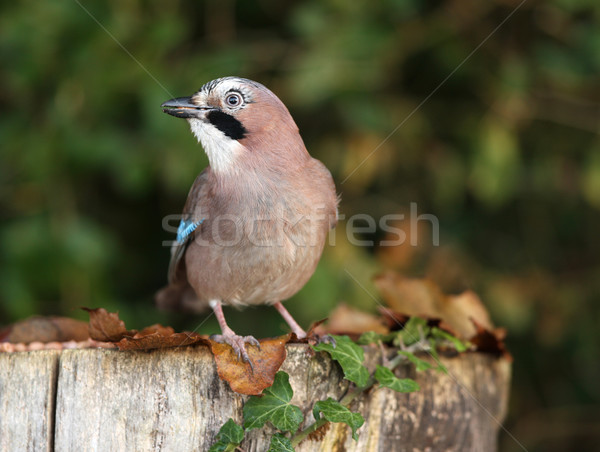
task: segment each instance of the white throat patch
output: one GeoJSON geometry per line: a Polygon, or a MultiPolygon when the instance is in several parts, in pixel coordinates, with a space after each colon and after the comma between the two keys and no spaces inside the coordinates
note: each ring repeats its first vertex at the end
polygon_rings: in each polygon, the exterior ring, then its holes
{"type": "Polygon", "coordinates": [[[190,125],[192,133],[196,136],[197,140],[201,143],[208,157],[212,171],[223,174],[236,172],[238,167],[236,164],[238,157],[243,151],[244,147],[236,140],[231,139],[222,132],[212,125],[196,118],[190,118],[188,121],[190,125]]]}

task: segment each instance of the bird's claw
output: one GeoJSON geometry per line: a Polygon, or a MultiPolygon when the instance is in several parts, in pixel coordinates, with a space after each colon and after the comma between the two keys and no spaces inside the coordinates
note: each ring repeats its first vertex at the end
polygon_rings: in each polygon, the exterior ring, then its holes
{"type": "Polygon", "coordinates": [[[325,343],[329,344],[334,348],[336,348],[337,343],[333,336],[326,334],[327,335],[319,336],[318,337],[317,343],[325,343]]]}
{"type": "Polygon", "coordinates": [[[210,336],[210,339],[216,342],[222,343],[230,345],[236,354],[238,359],[243,361],[249,363],[253,371],[253,365],[247,352],[245,344],[249,344],[257,347],[260,351],[261,349],[259,341],[252,336],[241,336],[234,334],[215,334],[210,336]]]}
{"type": "Polygon", "coordinates": [[[328,334],[323,335],[317,334],[310,334],[308,340],[309,344],[313,345],[317,345],[322,343],[326,343],[331,345],[334,348],[336,348],[336,342],[333,336],[332,336],[328,334]]]}

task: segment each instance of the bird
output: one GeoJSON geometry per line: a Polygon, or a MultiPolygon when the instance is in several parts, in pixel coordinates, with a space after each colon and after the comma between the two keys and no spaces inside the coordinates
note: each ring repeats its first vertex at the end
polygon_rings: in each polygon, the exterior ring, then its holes
{"type": "Polygon", "coordinates": [[[222,306],[242,307],[272,304],[300,340],[308,335],[282,304],[304,286],[315,271],[331,229],[337,225],[339,200],[331,173],[322,162],[310,156],[290,112],[279,98],[261,83],[236,76],[229,76],[209,81],[191,96],[171,99],[161,105],[164,113],[186,120],[207,155],[209,164],[196,178],[189,192],[171,251],[167,286],[158,292],[155,298],[159,308],[185,310],[199,313],[210,307],[214,311],[222,333],[213,335],[211,339],[231,346],[239,359],[251,363],[246,346],[261,346],[254,336],[239,336],[227,325],[222,306]]]}

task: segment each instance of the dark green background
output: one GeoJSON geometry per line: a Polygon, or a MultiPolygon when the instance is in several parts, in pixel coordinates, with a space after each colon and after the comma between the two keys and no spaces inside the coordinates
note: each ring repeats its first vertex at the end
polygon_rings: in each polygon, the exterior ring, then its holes
{"type": "MultiPolygon", "coordinates": [[[[600,434],[600,259],[600,10],[597,0],[527,1],[490,36],[519,3],[513,0],[422,2],[410,0],[228,1],[31,1],[23,0],[0,7],[0,323],[6,324],[33,314],[60,314],[85,318],[77,307],[86,306],[118,310],[129,327],[138,328],[157,322],[193,330],[205,317],[164,314],[153,309],[152,294],[165,282],[169,251],[161,242],[173,237],[160,226],[163,216],[180,213],[191,182],[208,161],[184,122],[164,115],[159,107],[166,99],[191,94],[207,81],[224,75],[240,75],[265,83],[288,105],[312,154],[330,167],[342,197],[342,214],[366,213],[375,217],[407,211],[410,202],[418,203],[419,212],[437,215],[441,226],[440,247],[432,247],[425,227],[418,246],[384,250],[351,246],[346,239],[344,221],[337,230],[336,245],[327,249],[314,279],[287,305],[304,326],[326,315],[340,300],[373,311],[376,304],[352,276],[371,294],[377,294],[370,278],[388,265],[412,276],[429,275],[450,292],[471,288],[480,294],[497,324],[508,328],[508,344],[515,358],[511,412],[505,428],[530,451],[597,450],[600,434]]],[[[261,308],[225,313],[236,331],[264,337],[286,330],[273,309],[261,308]]],[[[502,451],[523,450],[507,433],[501,433],[502,451]]],[[[212,316],[198,331],[211,333],[218,328],[212,316]]],[[[380,232],[365,237],[378,240],[380,232]]]]}

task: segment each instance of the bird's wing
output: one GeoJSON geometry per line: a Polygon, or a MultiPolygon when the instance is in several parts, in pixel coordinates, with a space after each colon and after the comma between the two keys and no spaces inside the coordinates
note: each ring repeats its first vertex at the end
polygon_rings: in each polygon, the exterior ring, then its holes
{"type": "Polygon", "coordinates": [[[328,205],[330,209],[328,213],[329,219],[329,227],[332,229],[336,227],[338,220],[338,206],[340,198],[336,193],[335,185],[331,173],[323,163],[318,160],[313,158],[311,161],[312,170],[317,174],[313,181],[320,181],[322,185],[319,188],[326,198],[326,205],[328,205]]]}
{"type": "Polygon", "coordinates": [[[181,220],[178,228],[176,240],[171,249],[171,257],[168,275],[169,284],[174,285],[179,285],[187,283],[187,279],[184,256],[189,245],[193,240],[198,229],[204,220],[201,212],[205,211],[202,207],[205,202],[207,189],[206,185],[207,175],[207,169],[199,174],[191,188],[185,205],[183,211],[181,220]]]}

